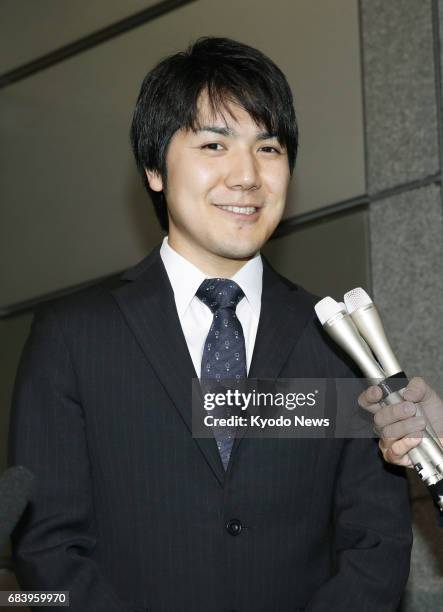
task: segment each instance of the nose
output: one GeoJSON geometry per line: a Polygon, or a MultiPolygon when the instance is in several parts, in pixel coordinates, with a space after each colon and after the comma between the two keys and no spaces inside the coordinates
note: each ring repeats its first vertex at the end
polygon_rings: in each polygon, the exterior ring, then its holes
{"type": "Polygon", "coordinates": [[[227,186],[232,189],[238,189],[247,190],[260,188],[261,184],[260,170],[259,169],[258,162],[252,152],[242,151],[231,157],[230,161],[229,170],[226,176],[225,181],[227,186]]]}

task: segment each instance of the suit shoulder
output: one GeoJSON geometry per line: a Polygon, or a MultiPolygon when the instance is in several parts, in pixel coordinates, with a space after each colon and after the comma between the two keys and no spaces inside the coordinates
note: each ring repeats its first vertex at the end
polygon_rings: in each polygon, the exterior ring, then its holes
{"type": "Polygon", "coordinates": [[[156,246],[146,257],[122,273],[116,274],[91,284],[81,289],[64,296],[45,302],[35,313],[37,318],[41,318],[50,313],[62,320],[71,320],[79,317],[83,319],[87,317],[104,316],[116,311],[116,303],[112,295],[113,291],[127,284],[159,260],[159,246],[156,246]]]}
{"type": "Polygon", "coordinates": [[[301,305],[308,314],[308,321],[304,331],[309,344],[312,346],[316,346],[327,361],[329,371],[338,377],[351,378],[362,376],[357,367],[350,358],[329,336],[324,330],[315,312],[315,306],[322,298],[322,297],[307,290],[302,286],[295,283],[278,273],[277,274],[280,281],[284,283],[294,297],[293,305],[295,312],[300,309],[301,305]]]}
{"type": "Polygon", "coordinates": [[[77,321],[84,321],[89,318],[106,317],[116,310],[116,306],[115,301],[112,296],[112,291],[127,283],[122,278],[121,273],[95,283],[67,295],[50,300],[37,308],[35,312],[35,319],[39,321],[55,319],[63,326],[67,325],[70,326],[77,321]]]}
{"type": "Polygon", "coordinates": [[[140,261],[124,271],[92,283],[87,286],[63,296],[49,300],[36,309],[35,314],[40,317],[49,312],[54,313],[59,316],[73,316],[76,314],[83,314],[92,313],[105,310],[111,307],[114,308],[115,301],[112,296],[113,291],[127,284],[147,270],[149,267],[158,262],[160,248],[158,244],[153,250],[140,261]]]}
{"type": "MultiPolygon", "coordinates": [[[[311,292],[306,289],[301,285],[292,281],[286,277],[274,270],[274,272],[278,278],[278,280],[284,284],[288,290],[292,292],[296,292],[298,298],[302,300],[308,304],[313,308],[317,302],[323,298],[311,292]]],[[[313,310],[313,316],[315,313],[313,310]]]]}

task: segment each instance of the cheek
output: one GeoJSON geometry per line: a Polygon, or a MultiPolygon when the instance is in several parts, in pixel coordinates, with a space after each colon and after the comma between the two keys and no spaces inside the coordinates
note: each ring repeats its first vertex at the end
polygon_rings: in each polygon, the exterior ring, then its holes
{"type": "Polygon", "coordinates": [[[268,192],[276,199],[285,198],[288,190],[290,178],[289,169],[286,163],[284,164],[278,164],[272,167],[264,176],[268,192]]]}
{"type": "Polygon", "coordinates": [[[203,162],[195,165],[194,164],[188,175],[190,179],[195,186],[195,189],[204,192],[217,185],[221,175],[220,165],[212,164],[209,162],[203,162]]]}
{"type": "Polygon", "coordinates": [[[290,177],[288,169],[283,168],[278,172],[276,172],[268,176],[268,187],[271,193],[276,197],[285,197],[288,189],[290,177]]]}
{"type": "Polygon", "coordinates": [[[197,193],[209,188],[214,185],[220,173],[214,165],[197,159],[197,161],[190,156],[187,163],[184,163],[182,158],[181,163],[176,165],[171,165],[169,174],[170,180],[170,187],[176,191],[187,191],[193,193],[197,193]]]}

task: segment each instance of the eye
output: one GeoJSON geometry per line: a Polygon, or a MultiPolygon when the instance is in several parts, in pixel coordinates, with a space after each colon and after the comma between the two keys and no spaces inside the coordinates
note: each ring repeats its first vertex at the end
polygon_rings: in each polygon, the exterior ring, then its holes
{"type": "Polygon", "coordinates": [[[217,151],[221,150],[222,149],[217,149],[218,146],[222,147],[223,146],[219,143],[215,143],[209,143],[201,146],[201,149],[205,149],[217,151]]]}
{"type": "Polygon", "coordinates": [[[269,145],[267,146],[261,147],[262,150],[269,150],[264,152],[268,152],[280,154],[280,150],[275,147],[269,145]]]}

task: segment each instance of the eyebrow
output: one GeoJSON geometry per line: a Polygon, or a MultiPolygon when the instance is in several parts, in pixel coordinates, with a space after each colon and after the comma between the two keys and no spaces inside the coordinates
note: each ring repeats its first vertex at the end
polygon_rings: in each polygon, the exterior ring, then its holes
{"type": "MultiPolygon", "coordinates": [[[[225,136],[233,136],[237,134],[232,128],[211,126],[203,126],[195,131],[196,133],[203,132],[210,132],[218,134],[225,136]]],[[[275,138],[277,138],[277,134],[273,133],[269,133],[268,131],[262,131],[257,134],[257,140],[265,140],[275,138]]]]}

